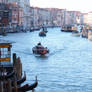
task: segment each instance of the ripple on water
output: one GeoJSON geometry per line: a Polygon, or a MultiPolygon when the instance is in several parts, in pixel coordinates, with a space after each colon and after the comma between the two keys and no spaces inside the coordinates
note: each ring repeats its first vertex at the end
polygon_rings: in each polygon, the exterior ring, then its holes
{"type": "Polygon", "coordinates": [[[46,37],[43,38],[38,36],[39,31],[31,32],[33,33],[28,33],[10,34],[4,37],[2,37],[2,39],[11,41],[16,43],[13,43],[12,52],[16,52],[21,58],[23,66],[23,71],[26,71],[27,77],[27,82],[32,83],[34,82],[36,74],[38,76],[39,84],[35,91],[36,92],[92,92],[92,42],[88,41],[87,39],[83,39],[80,37],[75,37],[71,36],[71,33],[65,33],[60,31],[60,28],[52,28],[54,29],[48,28],[48,32],[46,37]],[[48,57],[35,57],[32,52],[32,47],[34,47],[39,41],[43,44],[42,45],[47,47],[50,49],[50,53],[48,57]]]}

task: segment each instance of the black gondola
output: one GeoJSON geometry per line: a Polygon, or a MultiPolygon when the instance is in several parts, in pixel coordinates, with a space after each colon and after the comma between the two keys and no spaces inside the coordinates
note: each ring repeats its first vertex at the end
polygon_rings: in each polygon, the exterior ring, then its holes
{"type": "MultiPolygon", "coordinates": [[[[19,85],[26,81],[26,74],[24,72],[24,75],[21,79],[16,81],[17,85],[19,85]]],[[[12,86],[14,86],[14,80],[12,80],[12,86]]]]}
{"type": "Polygon", "coordinates": [[[5,73],[1,72],[0,79],[1,80],[5,79],[6,80],[9,78],[13,77],[15,73],[14,70],[12,72],[8,74],[3,74],[5,73]]]}
{"type": "Polygon", "coordinates": [[[24,72],[24,77],[19,80],[17,80],[17,85],[19,85],[25,81],[26,81],[26,74],[24,72]]]}
{"type": "Polygon", "coordinates": [[[12,72],[6,75],[6,79],[13,77],[14,73],[15,75],[14,69],[12,72]]]}
{"type": "Polygon", "coordinates": [[[30,85],[26,84],[23,86],[18,88],[19,91],[21,91],[25,92],[31,90],[32,90],[37,87],[38,84],[37,77],[36,75],[36,79],[35,83],[34,83],[30,85]]]}

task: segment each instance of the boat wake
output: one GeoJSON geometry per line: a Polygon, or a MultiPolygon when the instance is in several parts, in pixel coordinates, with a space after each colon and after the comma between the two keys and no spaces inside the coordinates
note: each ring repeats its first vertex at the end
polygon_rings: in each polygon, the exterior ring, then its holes
{"type": "Polygon", "coordinates": [[[59,53],[60,53],[65,49],[56,49],[58,50],[54,50],[48,54],[53,55],[59,53]]]}
{"type": "Polygon", "coordinates": [[[33,55],[32,51],[30,54],[30,52],[22,51],[17,51],[16,49],[15,53],[16,52],[28,55],[33,55]]]}
{"type": "Polygon", "coordinates": [[[58,49],[56,50],[52,50],[51,52],[51,49],[49,53],[45,55],[33,54],[32,51],[27,51],[29,50],[25,51],[27,50],[22,51],[16,50],[13,52],[20,53],[28,55],[32,55],[33,56],[34,55],[36,57],[40,57],[44,58],[45,56],[45,58],[58,53],[60,53],[65,49],[58,49]]]}

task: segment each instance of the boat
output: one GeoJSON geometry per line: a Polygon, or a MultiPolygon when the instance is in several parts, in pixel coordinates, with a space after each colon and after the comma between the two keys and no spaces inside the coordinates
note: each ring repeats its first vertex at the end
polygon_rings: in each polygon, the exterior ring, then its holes
{"type": "Polygon", "coordinates": [[[46,32],[42,31],[39,33],[39,36],[46,36],[46,32]]]}
{"type": "Polygon", "coordinates": [[[90,36],[88,36],[88,40],[92,41],[92,35],[90,36]]]}
{"type": "Polygon", "coordinates": [[[19,91],[24,92],[31,90],[32,90],[37,87],[38,84],[37,77],[36,75],[36,81],[32,84],[28,85],[30,84],[27,84],[23,86],[18,88],[19,91]]]}
{"type": "Polygon", "coordinates": [[[4,80],[2,79],[6,80],[14,76],[15,73],[14,70],[13,71],[9,73],[7,72],[1,72],[0,76],[0,80],[4,80]]]}
{"type": "Polygon", "coordinates": [[[38,42],[38,45],[32,48],[33,53],[36,54],[41,55],[45,55],[49,53],[49,51],[47,47],[43,47],[40,42],[39,44],[38,42]]]}
{"type": "Polygon", "coordinates": [[[38,27],[33,27],[29,30],[31,31],[29,32],[38,31],[42,28],[38,27]]]}
{"type": "Polygon", "coordinates": [[[24,72],[24,76],[19,80],[17,80],[17,85],[19,85],[23,83],[25,80],[26,82],[26,74],[24,72]]]}
{"type": "Polygon", "coordinates": [[[46,27],[42,27],[42,32],[43,30],[46,34],[48,32],[46,27]]]}
{"type": "MultiPolygon", "coordinates": [[[[16,81],[17,85],[21,85],[22,83],[26,81],[26,74],[24,74],[24,76],[20,79],[16,81]]],[[[14,84],[14,80],[11,81],[12,85],[13,86],[14,86],[13,82],[14,84]]],[[[4,78],[5,78],[5,77],[4,76],[4,78]]],[[[8,84],[7,83],[7,85],[8,85],[8,84]]]]}
{"type": "Polygon", "coordinates": [[[72,25],[66,25],[62,27],[61,30],[63,32],[76,32],[77,30],[76,26],[72,25]]]}
{"type": "Polygon", "coordinates": [[[92,41],[92,27],[88,27],[90,28],[87,28],[88,34],[88,40],[92,41]]]}
{"type": "MultiPolygon", "coordinates": [[[[34,88],[36,88],[38,84],[37,75],[36,77],[36,81],[32,84],[25,84],[22,86],[17,87],[18,92],[28,92],[26,91],[34,90],[34,88]]],[[[14,87],[12,87],[13,92],[14,92],[14,87]]]]}
{"type": "Polygon", "coordinates": [[[76,32],[72,32],[72,36],[80,37],[81,35],[81,33],[77,31],[76,32]]]}

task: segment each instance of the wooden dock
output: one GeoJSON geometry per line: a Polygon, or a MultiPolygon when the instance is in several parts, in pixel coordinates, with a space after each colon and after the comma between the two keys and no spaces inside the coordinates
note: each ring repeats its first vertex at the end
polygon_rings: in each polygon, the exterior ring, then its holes
{"type": "Polygon", "coordinates": [[[8,42],[8,44],[6,43],[0,43],[0,92],[26,92],[30,90],[34,91],[34,88],[36,88],[38,84],[37,77],[36,78],[35,82],[32,84],[25,84],[22,86],[20,85],[26,81],[26,76],[25,72],[23,77],[22,70],[22,64],[19,56],[18,58],[16,55],[16,53],[13,53],[13,60],[12,58],[13,62],[12,63],[10,58],[11,54],[11,48],[10,50],[11,46],[8,42]],[[4,54],[5,53],[3,49],[5,49],[5,51],[8,50],[8,53],[7,54],[10,54],[8,55],[7,56],[9,57],[5,57],[6,55],[6,54],[4,54]],[[2,50],[3,52],[3,54],[2,55],[2,50]]]}

